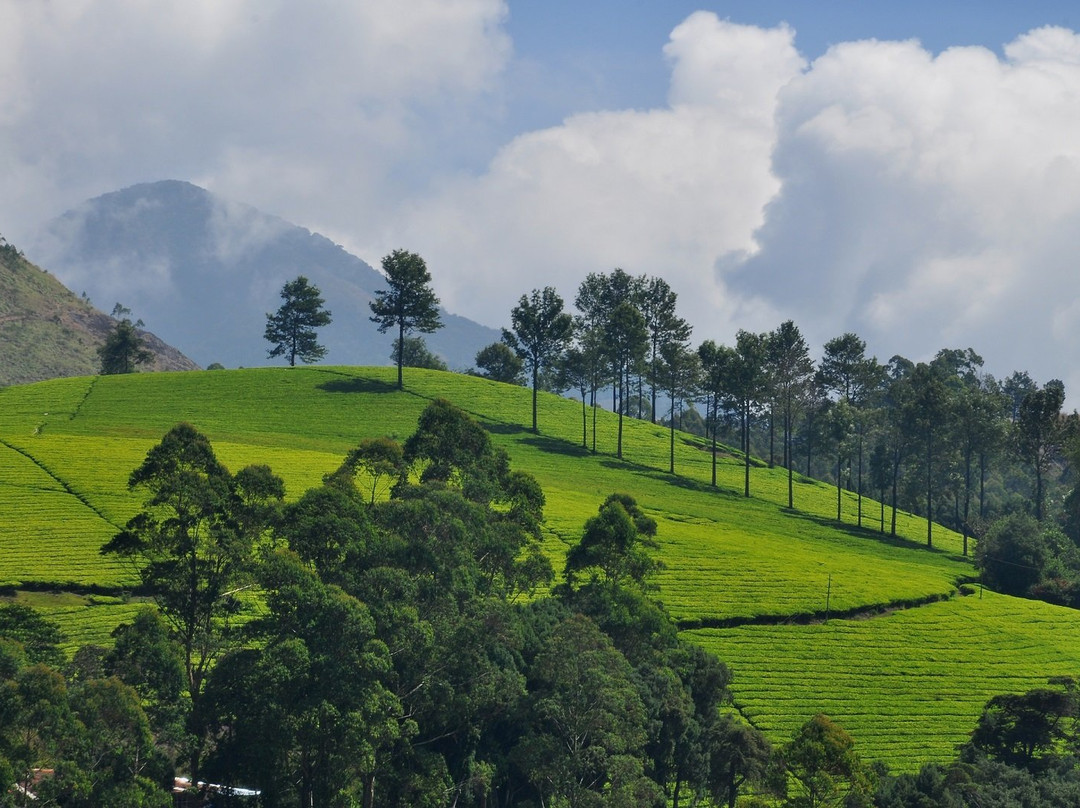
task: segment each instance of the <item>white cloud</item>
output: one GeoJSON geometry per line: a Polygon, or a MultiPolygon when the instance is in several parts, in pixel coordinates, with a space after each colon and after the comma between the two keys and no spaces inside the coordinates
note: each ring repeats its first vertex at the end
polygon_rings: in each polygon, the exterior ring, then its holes
{"type": "MultiPolygon", "coordinates": [[[[621,267],[633,274],[663,275],[680,295],[687,316],[698,324],[700,333],[734,333],[737,304],[726,293],[714,265],[757,249],[753,234],[763,221],[764,207],[780,188],[769,168],[774,139],[773,113],[780,89],[804,68],[787,28],[767,30],[725,22],[708,13],[696,13],[674,30],[665,51],[673,73],[669,107],[654,110],[597,112],[572,116],[560,126],[519,136],[501,150],[482,177],[461,177],[445,184],[434,198],[422,200],[407,211],[396,234],[427,257],[444,302],[452,309],[492,324],[505,324],[518,297],[536,286],[555,285],[569,304],[586,273],[621,267]]],[[[373,252],[398,246],[389,242],[371,246],[373,252]]],[[[758,308],[752,301],[743,307],[743,315],[758,308]]]]}
{"type": "Polygon", "coordinates": [[[496,82],[510,54],[510,41],[501,27],[507,12],[503,0],[320,0],[308,3],[271,3],[253,0],[67,0],[63,2],[11,2],[0,4],[0,30],[5,31],[0,57],[0,168],[4,169],[6,203],[0,202],[4,232],[16,236],[87,197],[141,181],[176,178],[201,182],[224,194],[294,218],[343,225],[378,217],[393,197],[415,190],[402,183],[403,165],[446,158],[496,82]]]}
{"type": "Polygon", "coordinates": [[[975,347],[998,375],[1025,368],[1037,378],[1064,377],[1080,364],[1080,351],[1052,325],[1071,319],[1080,287],[1073,260],[1080,246],[1080,36],[1062,29],[1043,28],[1021,37],[1005,49],[1005,61],[984,48],[954,48],[933,57],[916,43],[857,42],[835,46],[781,92],[775,171],[783,187],[758,235],[762,249],[734,274],[733,286],[744,293],[762,295],[799,322],[818,343],[849,329],[862,334],[885,359],[894,352],[923,359],[943,347],[975,347]]]}

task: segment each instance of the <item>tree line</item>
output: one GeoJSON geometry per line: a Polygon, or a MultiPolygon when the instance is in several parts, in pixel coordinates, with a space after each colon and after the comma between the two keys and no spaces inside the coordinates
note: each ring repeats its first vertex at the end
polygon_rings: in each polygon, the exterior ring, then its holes
{"type": "MultiPolygon", "coordinates": [[[[699,433],[710,443],[714,487],[718,456],[732,447],[743,463],[742,494],[751,497],[754,457],[787,470],[787,506],[795,509],[796,474],[835,483],[838,521],[843,519],[844,491],[855,496],[855,524],[896,536],[896,515],[901,509],[926,518],[926,546],[933,548],[935,522],[963,534],[963,555],[969,555],[969,538],[990,539],[974,557],[986,580],[1002,590],[1080,607],[1080,491],[1071,473],[1080,454],[1078,415],[1063,412],[1065,389],[1058,379],[1039,385],[1023,370],[1000,380],[983,370],[983,359],[972,349],[942,349],[928,362],[915,362],[897,354],[884,363],[867,353],[865,341],[850,331],[828,341],[816,361],[798,327],[789,319],[768,333],[738,332],[731,346],[706,340],[694,346],[691,325],[677,313],[677,295],[663,278],[631,275],[618,267],[609,273],[591,273],[579,284],[571,313],[553,287],[537,288],[519,298],[499,341],[479,350],[473,374],[532,387],[531,428],[538,433],[538,391],[570,393],[581,400],[582,445],[596,453],[596,415],[603,393],[610,392],[610,409],[619,416],[613,454],[623,459],[623,417],[646,418],[670,427],[669,472],[676,473],[676,428],[699,433]],[[993,523],[1012,515],[1029,515],[1033,522],[1016,519],[992,532],[993,523]],[[877,500],[877,517],[864,506],[864,497],[877,500]]],[[[388,284],[369,305],[379,331],[396,331],[392,356],[402,388],[404,366],[446,368],[418,336],[441,328],[439,305],[425,261],[415,253],[396,249],[381,261],[388,284]]],[[[318,289],[302,276],[284,285],[280,310],[267,316],[265,338],[273,344],[268,356],[313,363],[325,354],[315,330],[331,321],[318,289]]],[[[131,339],[135,331],[126,318],[116,328],[131,339]]]]}

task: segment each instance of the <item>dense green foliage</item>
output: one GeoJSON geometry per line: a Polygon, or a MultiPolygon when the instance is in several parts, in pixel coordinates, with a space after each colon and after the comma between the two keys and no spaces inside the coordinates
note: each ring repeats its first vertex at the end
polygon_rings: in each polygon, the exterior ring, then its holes
{"type": "Polygon", "coordinates": [[[382,268],[386,278],[387,288],[376,292],[375,299],[370,302],[371,320],[376,323],[380,332],[384,333],[391,329],[397,329],[396,362],[398,373],[398,390],[402,389],[405,343],[406,337],[414,331],[430,333],[442,327],[438,306],[439,301],[431,287],[431,277],[423,257],[399,248],[382,259],[382,268]]]}
{"type": "Polygon", "coordinates": [[[269,357],[285,356],[291,368],[298,357],[304,363],[316,362],[324,356],[327,350],[318,343],[316,329],[331,324],[331,312],[323,307],[324,301],[318,288],[302,275],[284,285],[280,294],[283,301],[276,313],[266,315],[267,321],[264,337],[272,346],[268,353],[269,357]]]}
{"type": "MultiPolygon", "coordinates": [[[[786,741],[800,724],[818,712],[828,713],[855,737],[863,758],[910,771],[922,760],[947,761],[993,693],[1034,688],[1050,674],[1068,674],[1080,667],[1080,628],[1071,612],[985,594],[896,613],[885,619],[842,621],[835,616],[948,597],[974,568],[959,559],[963,537],[936,527],[934,553],[919,549],[926,523],[899,511],[896,541],[878,540],[878,502],[863,504],[865,531],[855,530],[858,503],[854,492],[842,491],[844,531],[835,530],[836,489],[795,475],[797,512],[786,511],[787,473],[753,457],[753,497],[743,499],[744,457],[722,444],[716,457],[717,487],[710,486],[713,457],[706,442],[678,433],[675,448],[679,477],[668,475],[669,430],[630,419],[624,425],[626,463],[614,462],[618,422],[612,413],[596,410],[596,456],[582,449],[582,404],[542,393],[538,398],[545,435],[539,440],[529,432],[530,391],[471,377],[423,371],[410,374],[406,392],[396,392],[394,369],[295,368],[61,380],[0,391],[0,490],[15,517],[0,523],[0,579],[63,589],[72,582],[121,594],[119,587],[137,583],[128,568],[96,551],[142,508],[143,493],[127,491],[128,473],[181,417],[211,438],[218,459],[232,470],[265,463],[285,480],[289,502],[298,502],[365,439],[411,435],[426,404],[442,395],[469,409],[514,465],[535,475],[546,496],[543,548],[557,568],[611,491],[632,491],[640,508],[658,523],[656,558],[665,564],[653,580],[669,612],[684,625],[720,626],[692,636],[703,643],[714,633],[725,640],[708,646],[736,669],[732,693],[776,746],[786,741]],[[827,635],[843,632],[845,639],[825,640],[801,620],[824,616],[830,573],[832,614],[827,635]],[[833,689],[805,672],[820,663],[832,682],[851,669],[850,681],[833,689]],[[895,675],[900,657],[912,661],[907,675],[895,675]],[[790,662],[775,647],[796,649],[790,662]],[[33,529],[37,542],[22,540],[33,529]]],[[[84,643],[109,644],[111,628],[133,618],[138,603],[103,595],[52,597],[34,595],[32,603],[62,624],[67,655],[84,643]]],[[[353,478],[369,503],[373,478],[358,467],[353,478]]],[[[387,479],[380,480],[377,501],[388,494],[387,479]]],[[[309,513],[323,509],[313,499],[309,513]]]]}

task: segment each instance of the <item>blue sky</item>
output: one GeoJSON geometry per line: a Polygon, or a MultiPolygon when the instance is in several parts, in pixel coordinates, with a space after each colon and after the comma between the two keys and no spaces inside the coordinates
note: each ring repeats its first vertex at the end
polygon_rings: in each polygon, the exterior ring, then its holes
{"type": "MultiPolygon", "coordinates": [[[[323,233],[371,263],[399,246],[424,254],[448,309],[500,327],[520,294],[551,284],[569,301],[586,273],[615,268],[667,278],[699,339],[731,340],[739,328],[764,331],[792,318],[815,347],[848,330],[862,335],[878,358],[929,359],[939,348],[975,348],[998,377],[1023,368],[1041,383],[1056,377],[1080,392],[1080,78],[1080,13],[1073,4],[1028,2],[616,2],[612,0],[362,0],[267,4],[262,0],[97,0],[91,3],[16,2],[0,3],[6,47],[0,54],[0,232],[48,267],[47,245],[35,243],[41,224],[86,199],[140,182],[181,178],[323,233]]],[[[115,299],[120,277],[60,278],[99,299],[115,299]]],[[[164,287],[177,268],[157,267],[164,287]]]]}

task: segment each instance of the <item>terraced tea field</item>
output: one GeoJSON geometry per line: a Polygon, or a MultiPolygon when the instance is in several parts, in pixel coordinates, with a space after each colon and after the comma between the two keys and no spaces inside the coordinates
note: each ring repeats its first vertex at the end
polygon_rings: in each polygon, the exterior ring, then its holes
{"type": "Polygon", "coordinates": [[[796,476],[795,510],[786,509],[786,471],[754,464],[749,501],[742,496],[742,461],[725,449],[718,459],[718,486],[709,485],[711,457],[703,441],[681,434],[676,441],[676,476],[668,473],[669,432],[648,422],[624,421],[624,459],[614,458],[617,419],[606,410],[596,413],[596,455],[582,447],[582,405],[553,395],[540,396],[540,436],[529,432],[530,391],[455,374],[406,370],[406,391],[396,391],[394,368],[277,368],[69,379],[0,390],[0,583],[15,588],[74,590],[99,595],[44,608],[64,625],[72,649],[80,642],[106,642],[111,625],[129,618],[135,606],[116,596],[133,581],[129,571],[97,551],[140,506],[139,494],[127,491],[127,476],[165,432],[182,419],[208,434],[220,459],[234,471],[250,463],[266,463],[285,479],[289,499],[318,483],[362,437],[409,436],[423,407],[436,396],[449,399],[481,421],[517,467],[534,473],[547,495],[545,539],[556,565],[601,501],[612,491],[629,491],[658,522],[663,570],[659,597],[695,638],[735,666],[738,705],[778,743],[814,712],[827,711],[854,733],[865,756],[909,770],[925,759],[946,757],[971,726],[987,694],[1033,685],[1058,672],[1080,673],[1080,629],[1074,613],[998,597],[950,599],[974,570],[959,554],[961,537],[935,526],[935,550],[925,548],[925,521],[900,513],[898,540],[876,533],[878,504],[864,500],[864,529],[856,529],[856,498],[845,493],[843,523],[837,526],[835,488],[796,476]],[[935,601],[941,602],[868,620],[800,624],[820,617],[935,601]],[[1054,658],[1006,650],[1024,648],[1056,648],[1054,658]],[[936,741],[913,746],[919,723],[936,741]],[[977,681],[970,678],[976,668],[996,672],[977,681]],[[928,659],[900,674],[904,661],[928,659]]]}

